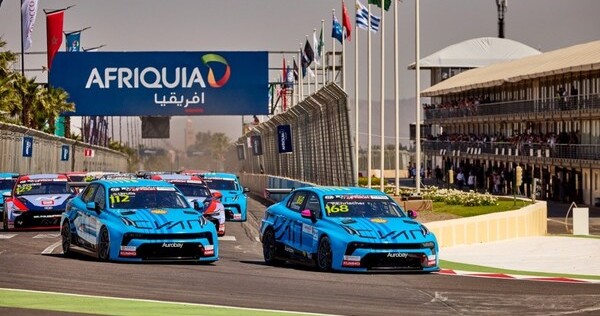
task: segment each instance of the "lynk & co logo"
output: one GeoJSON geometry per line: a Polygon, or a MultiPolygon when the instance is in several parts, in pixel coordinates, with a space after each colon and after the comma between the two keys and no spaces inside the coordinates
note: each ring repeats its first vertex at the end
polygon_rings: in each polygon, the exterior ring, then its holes
{"type": "MultiPolygon", "coordinates": [[[[103,69],[95,67],[91,69],[85,87],[87,89],[93,88],[106,89],[114,88],[121,89],[132,89],[143,88],[154,89],[193,88],[195,84],[202,88],[206,88],[206,84],[200,67],[196,67],[189,69],[186,67],[177,67],[173,68],[163,67],[154,67],[151,66],[143,68],[137,67],[132,68],[126,67],[107,67],[103,69]]],[[[226,59],[218,54],[209,53],[201,56],[201,61],[208,69],[207,79],[209,87],[216,88],[220,88],[226,85],[230,78],[231,74],[231,68],[226,59]],[[224,66],[224,70],[222,75],[218,80],[215,69],[221,70],[224,66]]]]}

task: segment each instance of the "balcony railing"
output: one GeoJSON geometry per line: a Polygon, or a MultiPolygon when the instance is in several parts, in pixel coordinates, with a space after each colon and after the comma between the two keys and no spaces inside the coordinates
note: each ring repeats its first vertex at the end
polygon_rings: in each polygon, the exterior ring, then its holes
{"type": "Polygon", "coordinates": [[[556,144],[552,145],[546,144],[518,144],[507,142],[479,142],[457,141],[437,141],[425,140],[423,143],[423,149],[431,153],[432,151],[437,154],[446,156],[459,155],[479,155],[483,154],[509,156],[524,156],[569,159],[596,160],[600,160],[600,145],[584,144],[556,144]]]}
{"type": "Polygon", "coordinates": [[[543,100],[530,100],[492,103],[465,106],[424,109],[425,119],[440,119],[456,117],[486,116],[497,115],[527,113],[533,113],[537,114],[546,113],[550,111],[566,111],[586,109],[600,109],[600,95],[597,94],[593,95],[587,95],[563,97],[559,98],[543,100]]]}

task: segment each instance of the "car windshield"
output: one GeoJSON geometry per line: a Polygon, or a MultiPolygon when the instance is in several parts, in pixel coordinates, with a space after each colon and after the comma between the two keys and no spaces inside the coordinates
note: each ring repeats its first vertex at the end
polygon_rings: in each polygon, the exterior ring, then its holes
{"type": "Polygon", "coordinates": [[[406,216],[397,204],[387,196],[375,195],[324,195],[325,215],[331,217],[363,217],[367,218],[386,217],[404,217],[406,216]]]}
{"type": "Polygon", "coordinates": [[[210,197],[211,195],[210,190],[205,185],[188,183],[174,183],[177,188],[181,191],[184,196],[191,197],[210,197]]]}
{"type": "Polygon", "coordinates": [[[125,187],[121,188],[111,188],[109,196],[110,208],[125,209],[160,208],[188,208],[189,206],[183,196],[172,187],[125,187]]]}
{"type": "Polygon", "coordinates": [[[0,179],[0,190],[12,190],[13,187],[16,182],[16,179],[0,179]]]}
{"type": "Polygon", "coordinates": [[[218,179],[204,179],[204,181],[208,187],[212,190],[226,190],[233,191],[237,190],[236,186],[236,182],[234,180],[218,179]]]}
{"type": "Polygon", "coordinates": [[[35,195],[58,194],[70,194],[71,192],[68,186],[66,181],[54,181],[50,182],[38,181],[27,181],[23,182],[19,182],[15,188],[15,193],[17,196],[28,195],[35,195]]]}
{"type": "Polygon", "coordinates": [[[75,182],[83,182],[86,176],[85,174],[80,174],[82,175],[76,174],[78,175],[72,174],[74,175],[68,175],[69,180],[75,182]]]}

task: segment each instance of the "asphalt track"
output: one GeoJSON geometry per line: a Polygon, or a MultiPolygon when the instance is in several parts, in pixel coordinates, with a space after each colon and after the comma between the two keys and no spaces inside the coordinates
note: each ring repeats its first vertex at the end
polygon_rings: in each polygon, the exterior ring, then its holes
{"type": "MultiPolygon", "coordinates": [[[[0,233],[0,288],[21,289],[148,300],[190,303],[343,315],[509,315],[518,313],[525,315],[598,315],[600,311],[600,284],[588,283],[539,282],[497,278],[479,278],[439,274],[373,274],[321,273],[300,266],[272,267],[264,265],[260,244],[257,240],[257,222],[264,209],[263,205],[251,198],[249,205],[251,219],[245,223],[228,223],[228,239],[220,242],[220,261],[210,265],[187,264],[136,264],[106,263],[82,256],[64,258],[60,252],[58,232],[28,232],[0,233]]],[[[86,313],[136,315],[150,315],[157,308],[150,308],[137,314],[109,311],[106,304],[74,303],[88,307],[88,311],[77,310],[41,311],[27,308],[41,301],[32,295],[30,300],[23,300],[19,309],[13,305],[17,298],[0,293],[0,314],[5,315],[81,315],[86,313]]],[[[269,315],[267,311],[253,311],[228,310],[217,315],[269,315]]],[[[198,305],[196,312],[187,314],[210,315],[198,305]]],[[[173,307],[167,314],[175,315],[180,312],[173,307]]]]}

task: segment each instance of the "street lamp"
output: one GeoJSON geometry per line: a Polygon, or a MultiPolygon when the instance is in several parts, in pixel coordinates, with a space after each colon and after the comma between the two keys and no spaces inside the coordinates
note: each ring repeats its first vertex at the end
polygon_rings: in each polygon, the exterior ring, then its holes
{"type": "Polygon", "coordinates": [[[498,13],[498,25],[499,29],[498,36],[500,38],[504,38],[504,21],[505,13],[507,8],[507,4],[506,0],[496,0],[497,7],[498,13]]]}

